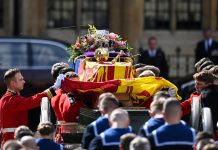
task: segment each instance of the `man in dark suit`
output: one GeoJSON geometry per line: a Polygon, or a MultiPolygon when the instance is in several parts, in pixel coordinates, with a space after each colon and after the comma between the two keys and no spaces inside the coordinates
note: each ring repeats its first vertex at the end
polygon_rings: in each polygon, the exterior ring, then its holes
{"type": "Polygon", "coordinates": [[[213,62],[215,63],[213,64],[218,64],[218,42],[212,39],[212,31],[210,29],[207,29],[203,30],[203,33],[204,39],[197,43],[197,45],[195,51],[195,61],[198,62],[201,58],[206,57],[207,57],[213,62]]]}
{"type": "Polygon", "coordinates": [[[169,70],[167,62],[165,57],[165,53],[159,48],[157,46],[157,41],[156,37],[151,37],[148,39],[148,43],[149,49],[147,50],[141,50],[140,52],[141,56],[139,58],[139,63],[143,63],[148,65],[152,65],[158,67],[160,70],[160,76],[166,78],[168,78],[168,70],[169,70]]]}

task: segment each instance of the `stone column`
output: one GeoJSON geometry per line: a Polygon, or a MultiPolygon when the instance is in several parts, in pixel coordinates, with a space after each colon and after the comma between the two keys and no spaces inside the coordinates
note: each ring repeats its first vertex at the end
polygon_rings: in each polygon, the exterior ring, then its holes
{"type": "Polygon", "coordinates": [[[109,3],[109,10],[110,12],[109,17],[110,15],[109,22],[109,29],[110,31],[118,34],[122,34],[123,32],[122,25],[123,19],[122,14],[123,6],[122,1],[124,0],[110,0],[109,3]]]}
{"type": "Polygon", "coordinates": [[[176,30],[176,0],[170,0],[170,29],[173,34],[176,30]]]}
{"type": "Polygon", "coordinates": [[[110,30],[121,35],[122,37],[128,41],[128,42],[135,50],[134,52],[138,51],[137,50],[140,38],[143,31],[144,21],[144,0],[111,0],[110,4],[110,30]]]}
{"type": "Polygon", "coordinates": [[[4,9],[3,24],[3,34],[6,35],[12,35],[13,33],[13,25],[14,21],[13,10],[14,0],[4,0],[4,4],[3,9],[4,9]]]}
{"type": "Polygon", "coordinates": [[[44,35],[46,30],[47,22],[47,0],[23,0],[22,5],[22,23],[21,27],[22,33],[23,35],[36,36],[44,35]]]}
{"type": "Polygon", "coordinates": [[[203,5],[202,3],[203,9],[203,18],[202,27],[205,28],[210,28],[214,31],[216,30],[217,22],[217,0],[203,0],[203,5]]]}
{"type": "Polygon", "coordinates": [[[210,9],[211,13],[211,20],[210,21],[211,25],[211,29],[214,31],[216,31],[217,27],[217,0],[211,0],[211,11],[210,9]]]}

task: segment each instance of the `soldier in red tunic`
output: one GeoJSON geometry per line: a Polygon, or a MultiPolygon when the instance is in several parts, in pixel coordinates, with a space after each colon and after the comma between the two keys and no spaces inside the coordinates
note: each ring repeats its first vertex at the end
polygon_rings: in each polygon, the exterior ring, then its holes
{"type": "MultiPolygon", "coordinates": [[[[59,104],[60,98],[63,93],[61,89],[58,89],[55,91],[57,95],[52,98],[51,101],[51,105],[54,111],[57,121],[57,125],[60,125],[63,120],[59,107],[59,104]]],[[[69,65],[65,63],[61,62],[59,63],[57,63],[53,65],[51,70],[51,74],[54,80],[56,80],[58,76],[62,69],[66,68],[64,67],[69,67],[69,65]]]]}
{"type": "Polygon", "coordinates": [[[206,71],[202,71],[198,73],[196,73],[193,75],[195,82],[195,86],[196,92],[192,93],[190,97],[191,98],[189,98],[183,102],[181,103],[183,115],[182,115],[183,117],[191,113],[191,103],[193,98],[196,97],[200,98],[201,97],[201,93],[202,89],[203,89],[213,84],[214,78],[214,77],[209,71],[205,70],[206,71]]]}
{"type": "Polygon", "coordinates": [[[25,81],[20,71],[21,70],[14,68],[16,69],[10,69],[6,71],[4,76],[4,80],[7,85],[7,90],[5,94],[3,96],[0,101],[0,129],[2,136],[2,145],[8,140],[13,139],[14,137],[14,133],[15,129],[21,125],[28,125],[28,110],[36,107],[40,106],[41,100],[44,96],[49,98],[53,97],[55,94],[54,88],[60,88],[61,82],[64,78],[64,76],[62,76],[58,77],[58,79],[52,87],[44,91],[33,96],[27,97],[28,98],[23,97],[20,95],[20,91],[24,88],[25,81]]]}
{"type": "MultiPolygon", "coordinates": [[[[60,98],[59,108],[61,112],[63,120],[66,122],[77,122],[78,120],[78,119],[80,108],[84,106],[84,101],[83,103],[84,95],[82,94],[80,94],[76,91],[68,93],[65,94],[62,94],[60,98]]],[[[62,71],[62,72],[66,77],[67,78],[73,81],[79,81],[79,77],[78,76],[74,71],[72,68],[64,68],[62,71]]]]}

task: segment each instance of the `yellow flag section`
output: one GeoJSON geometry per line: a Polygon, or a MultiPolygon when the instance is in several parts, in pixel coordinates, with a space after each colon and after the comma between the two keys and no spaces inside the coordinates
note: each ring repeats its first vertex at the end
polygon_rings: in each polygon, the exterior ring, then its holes
{"type": "Polygon", "coordinates": [[[83,61],[80,64],[79,70],[79,74],[81,81],[101,82],[103,82],[111,80],[120,79],[133,78],[133,71],[132,64],[129,62],[116,62],[116,64],[112,64],[111,62],[98,63],[98,62],[91,61],[87,61],[86,60],[85,65],[83,61]]]}
{"type": "Polygon", "coordinates": [[[161,77],[144,77],[142,78],[137,78],[125,79],[121,79],[121,82],[117,89],[116,93],[125,93],[130,94],[133,99],[142,99],[145,101],[152,96],[157,92],[163,89],[173,88],[176,94],[178,99],[181,100],[181,98],[178,94],[178,89],[174,84],[167,80],[161,77]]]}

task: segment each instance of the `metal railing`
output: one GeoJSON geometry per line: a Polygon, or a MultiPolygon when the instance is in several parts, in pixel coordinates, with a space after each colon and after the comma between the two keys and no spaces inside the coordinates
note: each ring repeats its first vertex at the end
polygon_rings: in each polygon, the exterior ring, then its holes
{"type": "Polygon", "coordinates": [[[176,54],[174,55],[168,55],[167,56],[166,55],[167,59],[169,67],[169,76],[175,78],[183,78],[189,75],[193,75],[195,71],[194,67],[195,61],[195,57],[190,55],[188,55],[180,54],[180,48],[176,49],[176,54]]]}

